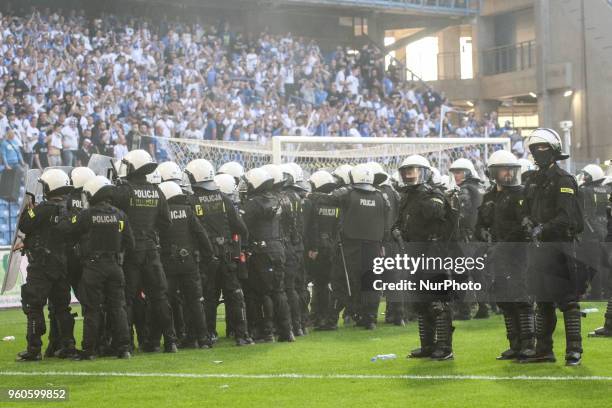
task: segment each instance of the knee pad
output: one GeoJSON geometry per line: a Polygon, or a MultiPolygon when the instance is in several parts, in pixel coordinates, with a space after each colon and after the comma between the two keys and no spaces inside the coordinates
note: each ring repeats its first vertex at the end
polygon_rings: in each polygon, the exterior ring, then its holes
{"type": "Polygon", "coordinates": [[[35,311],[39,311],[42,313],[43,308],[45,304],[45,299],[41,298],[28,284],[21,285],[21,295],[22,309],[25,315],[35,311]]]}

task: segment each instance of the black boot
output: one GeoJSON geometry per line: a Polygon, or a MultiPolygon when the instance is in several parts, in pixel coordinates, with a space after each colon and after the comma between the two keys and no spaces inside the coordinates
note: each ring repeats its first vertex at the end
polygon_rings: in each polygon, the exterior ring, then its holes
{"type": "Polygon", "coordinates": [[[436,328],[436,337],[435,350],[431,355],[431,359],[440,361],[454,359],[452,348],[452,337],[454,329],[451,318],[450,311],[443,311],[436,316],[435,324],[436,328]]]}
{"type": "Polygon", "coordinates": [[[553,351],[553,341],[552,337],[556,326],[557,321],[554,304],[550,303],[541,303],[543,304],[538,304],[536,312],[536,340],[537,338],[535,354],[531,357],[519,360],[519,362],[524,363],[556,362],[556,358],[553,351]]]}
{"type": "Polygon", "coordinates": [[[596,329],[588,334],[589,337],[612,337],[612,300],[608,300],[605,316],[605,321],[604,326],[596,329]]]}
{"type": "Polygon", "coordinates": [[[520,350],[519,327],[517,327],[517,316],[514,309],[507,310],[504,308],[503,314],[506,331],[506,335],[509,342],[510,348],[500,354],[497,358],[497,360],[511,360],[516,359],[519,355],[520,350]]]}
{"type": "Polygon", "coordinates": [[[31,351],[24,351],[17,354],[16,362],[23,362],[40,361],[42,358],[40,351],[37,352],[33,350],[31,351]]]}
{"type": "Polygon", "coordinates": [[[581,328],[581,318],[582,316],[578,304],[568,310],[564,311],[564,316],[566,340],[566,366],[578,366],[581,362],[582,347],[581,328]]]}
{"type": "Polygon", "coordinates": [[[519,360],[523,360],[535,357],[536,353],[535,348],[536,341],[535,336],[535,319],[532,306],[530,305],[519,308],[520,338],[520,343],[519,360]]]}
{"type": "Polygon", "coordinates": [[[418,319],[419,335],[421,346],[422,347],[412,350],[408,356],[410,358],[426,358],[431,356],[434,350],[434,339],[435,329],[434,322],[432,322],[429,315],[418,314],[418,319]]]}

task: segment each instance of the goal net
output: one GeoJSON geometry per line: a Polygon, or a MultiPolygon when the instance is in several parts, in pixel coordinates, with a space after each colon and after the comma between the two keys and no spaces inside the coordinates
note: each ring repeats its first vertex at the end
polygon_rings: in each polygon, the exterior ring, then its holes
{"type": "Polygon", "coordinates": [[[379,162],[390,175],[398,168],[404,158],[413,154],[420,154],[428,158],[433,166],[446,173],[451,163],[458,158],[466,158],[471,160],[479,173],[483,177],[487,159],[494,151],[502,149],[510,150],[510,140],[506,138],[380,138],[277,136],[266,142],[205,141],[201,140],[141,136],[135,143],[136,147],[143,148],[153,153],[159,162],[171,160],[183,168],[193,159],[204,158],[210,161],[217,167],[228,161],[239,161],[247,170],[270,163],[278,164],[292,162],[299,164],[307,175],[317,170],[332,170],[343,163],[356,164],[371,161],[379,162]]]}

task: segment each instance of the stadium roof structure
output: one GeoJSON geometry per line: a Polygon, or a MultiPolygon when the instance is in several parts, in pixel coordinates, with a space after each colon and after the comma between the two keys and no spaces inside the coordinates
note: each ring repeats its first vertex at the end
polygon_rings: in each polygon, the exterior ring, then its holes
{"type": "Polygon", "coordinates": [[[378,11],[396,13],[448,16],[470,16],[479,14],[480,0],[276,0],[276,3],[285,3],[307,5],[316,5],[336,7],[344,7],[354,9],[366,9],[372,11],[378,11]]]}

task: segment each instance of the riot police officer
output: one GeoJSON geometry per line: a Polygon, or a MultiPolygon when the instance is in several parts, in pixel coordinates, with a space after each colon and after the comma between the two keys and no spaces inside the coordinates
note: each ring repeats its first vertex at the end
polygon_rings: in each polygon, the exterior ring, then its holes
{"type": "MultiPolygon", "coordinates": [[[[78,167],[71,170],[70,175],[71,183],[73,187],[67,198],[67,207],[69,216],[77,215],[84,207],[83,195],[83,187],[88,180],[95,177],[95,173],[90,169],[86,167],[78,167]]],[[[78,300],[79,297],[78,290],[79,281],[82,273],[82,268],[78,251],[78,245],[71,242],[67,242],[66,249],[67,274],[68,280],[78,300]]],[[[49,313],[49,326],[48,345],[45,351],[45,357],[53,357],[58,350],[57,334],[58,330],[54,314],[54,307],[51,301],[48,305],[49,313]]],[[[71,333],[74,330],[70,329],[71,333]]]]}
{"type": "Polygon", "coordinates": [[[302,307],[299,292],[299,286],[304,280],[303,244],[302,240],[303,228],[302,198],[296,191],[287,187],[286,183],[293,183],[294,178],[293,169],[286,166],[284,170],[279,166],[268,164],[261,168],[274,177],[273,191],[277,194],[282,206],[282,229],[285,248],[284,287],[291,313],[292,329],[295,336],[301,336],[305,334],[306,327],[302,327],[302,307]]]}
{"type": "MultiPolygon", "coordinates": [[[[604,325],[589,333],[589,337],[612,337],[612,273],[608,269],[607,284],[608,292],[605,294],[608,296],[608,300],[605,315],[604,325]]],[[[605,251],[608,255],[608,266],[612,265],[612,258],[610,248],[610,244],[612,241],[612,195],[610,193],[607,211],[607,232],[605,240],[605,251]]],[[[603,183],[607,187],[612,188],[612,186],[608,179],[603,183]]],[[[605,163],[609,165],[610,160],[605,163]]]]}
{"type": "MultiPolygon", "coordinates": [[[[459,215],[458,226],[459,230],[458,235],[458,240],[464,243],[468,243],[474,240],[473,236],[477,218],[478,208],[481,205],[484,192],[484,188],[472,162],[469,159],[461,158],[454,161],[449,168],[455,183],[458,187],[456,194],[456,198],[459,215]]],[[[456,305],[458,314],[457,318],[467,319],[471,318],[470,303],[464,300],[456,305]]],[[[482,299],[478,299],[478,309],[473,318],[487,318],[489,315],[489,310],[486,302],[482,299]]],[[[472,277],[475,281],[483,283],[486,279],[484,275],[474,272],[472,277]]]]}
{"type": "Polygon", "coordinates": [[[293,204],[295,219],[295,233],[293,239],[291,240],[298,264],[296,281],[295,285],[298,296],[301,309],[300,315],[303,334],[307,334],[307,327],[311,326],[309,305],[311,301],[310,291],[308,289],[308,283],[312,280],[309,271],[312,269],[306,267],[306,255],[303,242],[305,231],[305,226],[309,221],[308,216],[310,212],[311,203],[307,196],[310,186],[305,180],[302,168],[296,162],[291,162],[280,166],[283,172],[285,181],[284,186],[285,193],[293,204]]]}
{"type": "Polygon", "coordinates": [[[337,324],[339,314],[342,310],[350,307],[358,324],[369,330],[374,330],[376,326],[380,294],[373,286],[374,276],[372,268],[374,258],[383,255],[382,242],[389,233],[387,217],[389,216],[389,204],[381,192],[374,187],[374,173],[369,165],[364,163],[353,167],[349,173],[351,185],[335,190],[329,195],[313,193],[314,198],[339,207],[343,213],[338,251],[339,260],[336,264],[332,286],[334,302],[334,313],[333,322],[337,324]]]}
{"type": "MultiPolygon", "coordinates": [[[[332,276],[334,261],[338,240],[340,209],[337,205],[327,203],[323,200],[318,200],[314,195],[310,197],[311,202],[309,220],[306,225],[305,236],[305,247],[311,267],[313,283],[312,293],[312,311],[315,330],[337,330],[337,315],[334,316],[330,288],[332,281],[332,276]]],[[[326,171],[320,170],[311,174],[310,181],[313,192],[328,194],[337,187],[332,175],[326,171]]]]}
{"type": "MultiPolygon", "coordinates": [[[[397,221],[400,198],[398,192],[393,188],[390,182],[389,177],[380,164],[376,162],[369,162],[368,165],[370,165],[374,173],[374,186],[381,191],[385,199],[389,202],[390,212],[387,218],[388,224],[387,228],[390,232],[392,225],[397,221]]],[[[403,326],[407,317],[404,303],[404,294],[390,291],[386,291],[386,303],[385,322],[400,326],[403,326]]],[[[399,251],[397,243],[389,234],[383,243],[385,256],[388,257],[394,257],[399,251]]],[[[386,271],[385,282],[398,282],[402,278],[402,274],[395,270],[386,271]]]]}
{"type": "MultiPolygon", "coordinates": [[[[432,172],[430,162],[424,157],[417,154],[405,158],[399,168],[399,172],[405,187],[400,204],[398,220],[393,227],[392,234],[404,252],[410,255],[421,254],[428,256],[447,256],[445,242],[449,240],[455,232],[453,229],[456,221],[446,197],[441,191],[430,184],[432,172]]],[[[431,358],[437,360],[453,359],[452,338],[453,330],[450,306],[451,293],[447,290],[415,290],[409,300],[418,316],[419,336],[421,346],[410,353],[409,358],[431,358]]],[[[417,271],[411,276],[419,285],[418,281],[440,282],[449,279],[447,271],[434,269],[424,271],[417,271]]]]}
{"type": "Polygon", "coordinates": [[[535,350],[535,325],[533,304],[529,298],[526,286],[527,248],[523,223],[523,188],[521,184],[521,167],[516,157],[510,151],[500,150],[493,153],[488,160],[488,173],[493,184],[490,190],[484,195],[483,203],[479,208],[475,234],[478,239],[492,245],[488,253],[487,264],[493,278],[490,293],[496,300],[503,314],[506,330],[506,335],[510,345],[509,349],[501,353],[498,360],[522,359],[533,357],[535,350]]]}
{"type": "Polygon", "coordinates": [[[66,212],[66,203],[64,195],[72,189],[68,175],[59,169],[49,169],[40,177],[39,182],[43,185],[44,201],[35,205],[32,202],[20,216],[18,227],[25,235],[23,249],[28,258],[26,283],[21,286],[22,308],[27,318],[27,350],[18,354],[17,361],[41,361],[42,336],[46,331],[43,309],[48,299],[53,306],[53,313],[57,323],[59,346],[62,351],[62,357],[72,357],[76,352],[73,334],[74,319],[70,312],[70,286],[66,274],[66,245],[58,226],[60,219],[66,212]]]}
{"type": "MultiPolygon", "coordinates": [[[[213,255],[213,249],[207,234],[196,217],[190,202],[177,183],[170,181],[165,181],[158,186],[167,201],[172,221],[172,226],[160,234],[161,259],[168,283],[168,293],[172,296],[180,296],[190,327],[187,331],[187,337],[181,341],[181,348],[210,348],[212,344],[207,327],[201,298],[202,294],[201,281],[199,273],[199,262],[207,263],[213,255]]],[[[171,304],[177,304],[171,300],[171,304]]]]}
{"type": "Polygon", "coordinates": [[[605,176],[601,167],[596,164],[589,164],[580,171],[577,176],[584,217],[584,229],[580,242],[578,255],[579,261],[579,267],[583,268],[582,274],[592,279],[588,295],[588,299],[599,301],[605,298],[604,292],[606,288],[609,267],[607,263],[607,255],[603,244],[607,235],[606,224],[606,214],[608,203],[608,197],[612,190],[610,185],[604,184],[605,176]]]}
{"type": "MultiPolygon", "coordinates": [[[[232,234],[232,239],[230,245],[230,260],[233,264],[233,267],[237,268],[237,274],[243,293],[246,310],[247,332],[249,332],[250,318],[249,301],[249,297],[252,293],[248,284],[248,272],[242,237],[238,234],[232,234]]],[[[234,205],[238,217],[241,217],[241,198],[237,183],[235,178],[229,174],[216,174],[214,180],[215,184],[219,187],[219,190],[227,196],[234,205]]],[[[226,327],[226,337],[235,337],[235,332],[232,324],[231,313],[225,313],[226,327]]],[[[248,337],[253,337],[248,333],[248,337]]],[[[233,162],[229,162],[231,163],[240,164],[233,162]]]]}
{"type": "Polygon", "coordinates": [[[237,266],[232,258],[231,244],[233,235],[237,234],[243,237],[247,237],[247,230],[245,224],[239,216],[230,198],[220,191],[214,181],[215,171],[211,163],[204,159],[197,159],[190,162],[184,171],[188,176],[194,192],[191,198],[196,216],[210,237],[214,251],[214,257],[212,261],[200,268],[200,273],[203,278],[204,299],[206,318],[210,335],[213,341],[217,339],[216,324],[217,309],[221,291],[223,290],[226,308],[226,312],[230,314],[234,331],[237,345],[247,345],[253,342],[247,332],[246,314],[244,297],[237,274],[237,266]]]}
{"type": "Polygon", "coordinates": [[[534,290],[537,304],[536,319],[536,355],[532,358],[522,361],[533,362],[555,362],[553,350],[553,335],[556,325],[556,307],[562,311],[565,323],[566,345],[566,364],[570,366],[580,365],[582,352],[581,323],[581,314],[578,300],[586,291],[587,280],[579,276],[574,253],[576,236],[583,230],[583,221],[577,195],[578,187],[575,178],[558,166],[557,161],[566,159],[570,156],[563,153],[561,139],[555,130],[545,128],[538,128],[525,140],[538,166],[538,171],[530,177],[524,204],[528,215],[525,221],[529,228],[530,238],[536,245],[530,247],[529,260],[529,275],[533,280],[529,287],[534,290]]]}
{"type": "Polygon", "coordinates": [[[115,191],[113,204],[125,212],[130,221],[135,241],[134,251],[127,251],[124,264],[124,271],[126,278],[126,300],[129,323],[135,325],[138,335],[139,344],[143,351],[153,352],[158,350],[158,339],[156,333],[162,332],[164,337],[164,351],[173,353],[177,351],[176,338],[167,292],[167,283],[159,255],[159,234],[172,226],[167,202],[157,186],[147,181],[147,176],[155,170],[157,165],[145,150],[132,150],[122,160],[118,173],[122,177],[115,191]],[[151,327],[147,327],[145,313],[147,306],[151,321],[151,327]],[[148,306],[140,295],[144,292],[148,306]]]}
{"type": "Polygon", "coordinates": [[[248,261],[249,267],[249,280],[257,295],[257,307],[262,310],[262,318],[258,342],[274,342],[274,329],[276,325],[278,341],[291,342],[295,340],[291,327],[290,312],[284,288],[284,276],[285,248],[282,241],[281,224],[281,204],[277,194],[271,191],[274,181],[272,175],[260,168],[255,168],[246,173],[245,177],[248,188],[248,198],[243,207],[244,219],[249,231],[248,245],[250,253],[248,261]]]}
{"type": "Polygon", "coordinates": [[[82,360],[93,360],[98,353],[99,332],[104,324],[102,309],[103,305],[111,323],[113,348],[119,358],[130,358],[130,336],[125,304],[125,280],[121,266],[122,255],[127,250],[133,250],[134,240],[127,217],[124,212],[111,205],[113,185],[105,176],[94,176],[83,187],[89,207],[63,221],[61,226],[67,234],[74,235],[78,241],[83,273],[79,283],[79,293],[84,317],[83,330],[82,350],[75,359],[82,360]]]}

